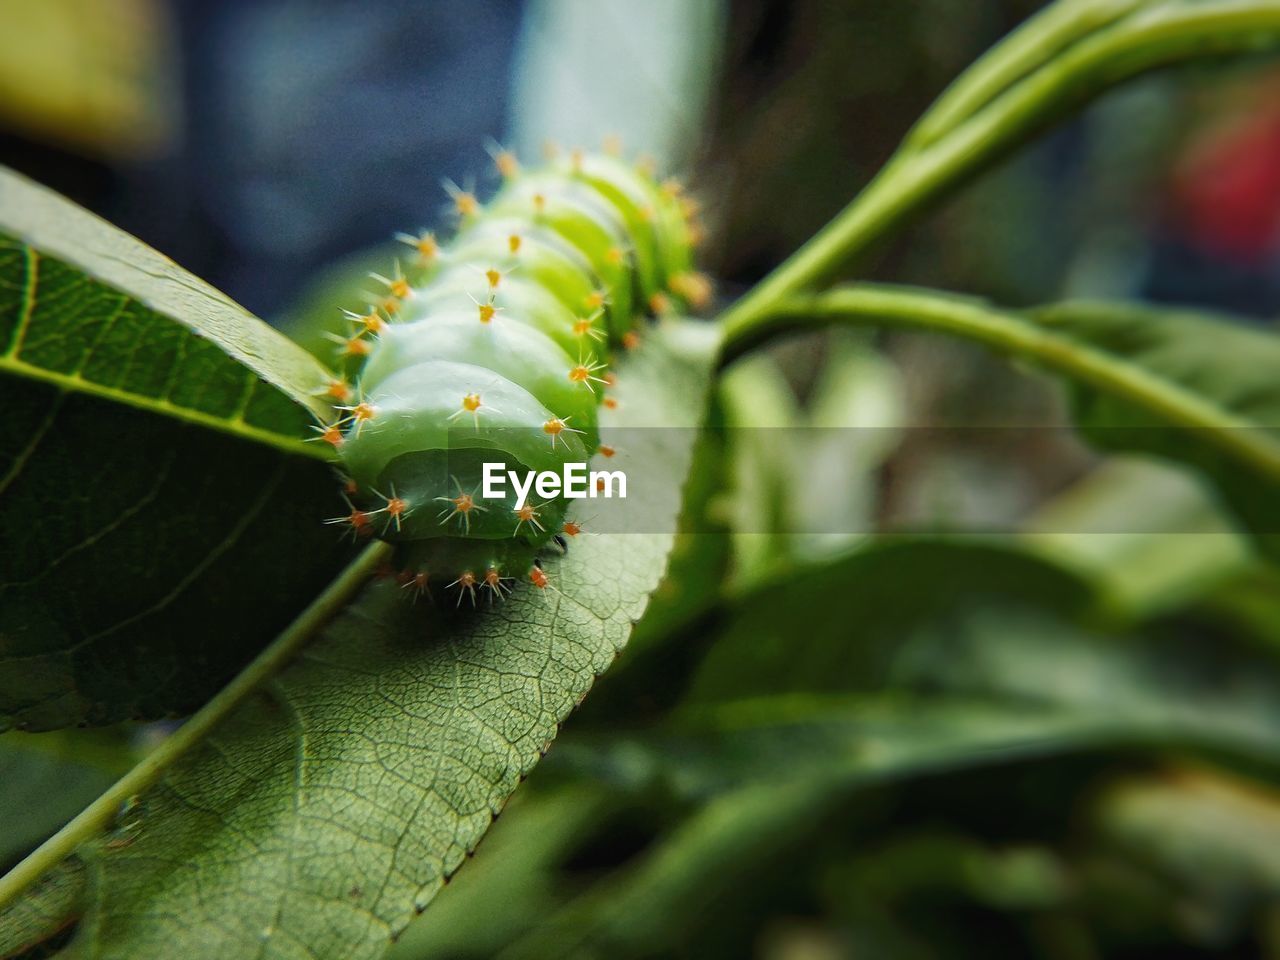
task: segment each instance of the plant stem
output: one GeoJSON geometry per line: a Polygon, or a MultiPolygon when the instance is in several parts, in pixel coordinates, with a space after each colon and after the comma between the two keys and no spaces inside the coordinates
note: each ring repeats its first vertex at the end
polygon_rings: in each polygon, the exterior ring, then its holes
{"type": "Polygon", "coordinates": [[[769,337],[785,332],[837,323],[850,326],[906,328],[939,332],[981,343],[1005,354],[1028,360],[1147,410],[1173,426],[1204,431],[1204,438],[1271,481],[1280,484],[1280,444],[1252,422],[1236,416],[1172,382],[1012,312],[998,310],[978,300],[910,288],[863,284],[836,288],[822,295],[784,300],[768,314],[726,329],[723,350],[726,364],[769,337]]]}
{"type": "Polygon", "coordinates": [[[367,547],[284,631],[217,694],[103,794],[0,879],[0,911],[84,843],[107,828],[124,802],[154,784],[171,766],[208,735],[243,700],[288,663],[359,590],[389,554],[392,546],[380,541],[367,547]]]}
{"type": "MultiPolygon", "coordinates": [[[[1190,59],[1255,50],[1280,44],[1280,0],[1254,0],[1247,2],[1170,3],[1130,15],[1070,46],[924,149],[914,151],[903,148],[849,205],[801,248],[721,316],[727,332],[739,337],[754,322],[766,322],[781,301],[799,292],[815,289],[839,275],[850,262],[914,213],[995,160],[1063,112],[1094,97],[1120,81],[1156,67],[1190,59]]],[[[1044,22],[1035,20],[1026,30],[1045,30],[1044,22]]],[[[1037,46],[1025,39],[1029,50],[1037,46]]]]}
{"type": "Polygon", "coordinates": [[[903,150],[911,151],[928,147],[960,125],[1010,87],[1059,54],[1072,44],[1121,19],[1154,0],[1058,0],[1042,10],[970,66],[938,98],[912,129],[903,142],[903,150]]]}

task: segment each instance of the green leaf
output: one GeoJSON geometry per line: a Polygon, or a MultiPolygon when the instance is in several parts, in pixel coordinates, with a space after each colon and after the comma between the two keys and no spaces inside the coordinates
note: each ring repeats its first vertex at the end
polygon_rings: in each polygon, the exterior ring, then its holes
{"type": "Polygon", "coordinates": [[[7,957],[40,957],[50,955],[43,950],[51,941],[61,937],[78,916],[87,884],[85,865],[76,857],[63,862],[15,901],[0,911],[0,955],[7,957]]]}
{"type": "Polygon", "coordinates": [[[1009,543],[972,537],[949,539],[902,539],[881,541],[838,560],[792,570],[783,578],[755,589],[730,610],[722,632],[694,674],[689,697],[700,702],[734,699],[786,689],[827,690],[875,689],[890,677],[896,645],[922,623],[956,617],[973,610],[998,605],[1013,611],[1034,609],[1072,618],[1090,610],[1094,602],[1092,586],[1086,580],[1009,543]]]}
{"type": "Polygon", "coordinates": [[[1280,465],[1280,334],[1247,325],[1247,321],[1135,306],[1084,302],[1059,304],[1032,312],[1032,319],[1069,343],[1082,344],[1133,366],[1135,379],[1148,376],[1169,391],[1195,399],[1216,417],[1217,424],[1189,428],[1171,421],[1166,411],[1096,387],[1085,386],[1075,392],[1075,418],[1090,439],[1105,449],[1141,451],[1188,464],[1210,477],[1234,511],[1275,557],[1280,557],[1280,472],[1266,472],[1261,457],[1250,456],[1256,449],[1280,465]]]}
{"type": "Polygon", "coordinates": [[[750,584],[775,572],[789,561],[790,544],[786,533],[793,525],[786,493],[792,465],[797,462],[797,434],[801,413],[793,392],[774,357],[764,355],[748,358],[724,373],[718,383],[733,496],[726,504],[733,535],[733,581],[750,584]]]}
{"type": "MultiPolygon", "coordinates": [[[[842,838],[856,792],[928,776],[1048,760],[1083,751],[1150,755],[1166,749],[1280,769],[1275,733],[1280,723],[1280,687],[1260,663],[1219,651],[1199,659],[1162,641],[1126,645],[1041,618],[992,613],[955,620],[945,617],[897,644],[894,678],[885,692],[849,695],[795,692],[691,706],[654,728],[567,736],[551,757],[556,773],[573,772],[635,797],[675,797],[701,804],[674,830],[541,923],[500,957],[647,956],[675,949],[706,924],[719,897],[748,898],[780,872],[803,878],[842,838]]],[[[857,862],[865,846],[884,840],[875,827],[855,840],[848,857],[857,862]]],[[[1017,801],[988,789],[979,795],[995,805],[1017,801]]],[[[759,606],[750,606],[742,615],[762,629],[759,606]]],[[[832,619],[854,624],[844,610],[832,610],[832,619]]],[[[849,642],[871,642],[864,633],[849,642]]]]}
{"type": "MultiPolygon", "coordinates": [[[[1059,761],[1067,754],[1195,750],[1280,767],[1274,732],[1280,722],[1280,685],[1250,651],[1221,643],[1208,653],[1197,640],[1163,635],[1117,638],[1073,627],[1064,618],[1088,608],[1085,585],[1014,548],[968,541],[888,543],[838,564],[812,564],[786,580],[787,603],[780,603],[778,584],[747,596],[706,660],[696,695],[664,722],[620,728],[618,720],[568,730],[538,775],[654,807],[654,817],[677,818],[676,827],[578,896],[583,876],[565,865],[534,880],[541,903],[551,890],[565,905],[547,920],[525,911],[527,935],[501,956],[583,955],[640,956],[688,941],[691,929],[715,937],[711,901],[770,885],[780,869],[799,883],[840,839],[827,813],[847,826],[855,792],[942,773],[981,772],[1001,765],[1059,761]]],[[[447,890],[440,901],[462,925],[483,923],[497,901],[472,890],[462,899],[447,890]]],[[[507,833],[504,850],[511,857],[545,851],[544,827],[532,820],[521,835],[507,833]]],[[[849,840],[853,862],[863,862],[867,846],[885,839],[872,827],[849,840]]],[[[437,945],[436,956],[447,935],[412,932],[405,940],[437,945]]],[[[505,861],[483,864],[493,851],[484,846],[476,859],[492,871],[505,861]]],[[[485,888],[499,897],[496,875],[490,871],[485,888]]],[[[499,953],[492,940],[484,940],[481,956],[499,953]]]]}
{"type": "MultiPolygon", "coordinates": [[[[67,730],[37,736],[14,731],[0,737],[0,783],[6,785],[0,796],[0,866],[7,868],[44,840],[103,791],[127,768],[134,755],[121,728],[86,731],[67,730]]],[[[65,928],[78,914],[84,878],[83,865],[73,857],[0,912],[0,956],[9,957],[65,928]]]]}
{"type": "Polygon", "coordinates": [[[8,866],[50,835],[110,785],[127,768],[133,755],[120,729],[98,731],[61,731],[40,736],[11,732],[0,737],[0,782],[6,785],[0,795],[0,865],[8,866]]]}
{"type": "Polygon", "coordinates": [[[1097,743],[1106,722],[1063,713],[977,703],[931,703],[836,697],[768,697],[753,701],[717,705],[673,728],[619,736],[566,740],[552,756],[585,773],[643,796],[660,788],[703,801],[681,824],[615,873],[589,888],[501,955],[505,958],[551,956],[648,956],[677,949],[700,926],[721,897],[744,897],[781,874],[797,877],[837,839],[829,820],[857,791],[949,770],[987,767],[1049,756],[1097,743]]]}
{"type": "Polygon", "coordinates": [[[565,738],[554,761],[630,789],[661,787],[683,796],[703,796],[755,780],[824,775],[840,756],[861,772],[873,771],[881,756],[943,763],[973,747],[1029,733],[1033,746],[1057,725],[1079,741],[1202,744],[1280,765],[1274,733],[1280,726],[1280,684],[1274,678],[1272,650],[1221,636],[1211,649],[1177,621],[1158,621],[1123,639],[1094,622],[1096,597],[1086,581],[1015,545],[971,538],[887,541],[844,558],[797,569],[785,579],[786,603],[779,603],[780,584],[762,586],[722,612],[721,626],[681,706],[663,723],[622,736],[615,725],[565,738]]]}
{"type": "Polygon", "coordinates": [[[1209,623],[1250,638],[1265,649],[1280,654],[1280,571],[1277,567],[1258,564],[1234,577],[1206,596],[1199,598],[1200,602],[1192,608],[1193,613],[1209,623]]]}
{"type": "Polygon", "coordinates": [[[389,960],[422,960],[493,956],[507,943],[557,908],[564,898],[559,871],[585,839],[611,827],[608,818],[616,804],[593,785],[575,784],[556,789],[518,792],[484,841],[474,860],[450,882],[433,905],[428,917],[412,925],[389,954],[389,960]]]}
{"type": "MultiPolygon", "coordinates": [[[[675,950],[701,927],[720,897],[744,897],[779,874],[802,875],[841,835],[830,822],[858,791],[939,773],[1053,758],[1077,750],[1162,739],[1136,716],[1124,722],[1104,712],[1044,709],[1043,705],[955,700],[776,696],[709,707],[677,728],[564,742],[553,755],[583,772],[644,797],[660,786],[704,802],[682,823],[616,872],[586,890],[499,955],[505,959],[545,957],[650,956],[675,950]]],[[[1261,738],[1275,727],[1259,727],[1252,731],[1261,738]]]]}
{"type": "Polygon", "coordinates": [[[670,553],[667,574],[653,595],[623,654],[602,680],[603,689],[584,706],[584,722],[591,723],[643,700],[651,710],[660,710],[680,694],[678,683],[654,683],[654,674],[664,677],[683,676],[696,657],[696,650],[680,641],[683,634],[714,608],[731,562],[730,533],[716,513],[718,501],[724,490],[730,459],[725,431],[719,427],[720,408],[713,394],[708,412],[708,428],[699,432],[685,488],[680,529],[670,553]]]}
{"type": "Polygon", "coordinates": [[[1144,456],[1116,456],[1094,469],[1026,518],[1020,542],[1060,564],[1082,572],[1107,595],[1103,602],[1114,618],[1133,621],[1146,619],[1157,613],[1181,608],[1213,591],[1218,584],[1260,564],[1248,538],[1239,532],[1207,480],[1175,464],[1160,462],[1144,456]]]}
{"type": "MultiPolygon", "coordinates": [[[[1067,652],[1033,641],[1044,625],[1025,620],[1021,636],[1050,663],[1073,673],[1059,681],[1071,691],[1052,690],[1042,697],[1029,687],[1046,679],[1027,664],[997,664],[996,669],[1022,670],[1018,678],[992,677],[987,690],[956,691],[940,698],[903,688],[891,695],[843,696],[826,694],[786,693],[692,708],[662,727],[630,733],[567,739],[557,752],[555,764],[630,790],[660,789],[685,798],[708,798],[754,784],[815,781],[868,786],[884,779],[1055,755],[1070,750],[1140,746],[1223,752],[1280,768],[1274,733],[1280,716],[1280,693],[1273,684],[1250,690],[1242,670],[1233,677],[1246,690],[1238,699],[1181,682],[1161,686],[1155,661],[1136,663],[1127,656],[1085,658],[1080,650],[1067,652]],[[1078,688],[1090,681],[1103,681],[1097,696],[1080,696],[1078,688]],[[1196,709],[1174,700],[1177,694],[1196,709]]],[[[1016,633],[993,631],[988,622],[982,655],[1017,661],[1011,649],[1016,633]]],[[[960,656],[976,659],[970,650],[960,656]]]]}
{"type": "Polygon", "coordinates": [[[327,375],[315,360],[166,258],[69,202],[8,172],[0,170],[0,382],[8,398],[10,428],[0,446],[0,524],[7,540],[0,554],[0,725],[38,729],[189,712],[223,684],[330,579],[345,553],[319,521],[336,510],[334,484],[317,445],[303,442],[323,408],[311,394],[327,375]]]}
{"type": "Polygon", "coordinates": [[[557,957],[573,958],[679,956],[690,931],[696,929],[716,900],[729,890],[750,891],[765,878],[761,875],[793,867],[789,855],[840,797],[823,782],[809,780],[751,785],[716,797],[629,866],[590,888],[498,955],[505,960],[557,957]]]}
{"type": "Polygon", "coordinates": [[[1139,863],[1148,862],[1176,882],[1181,891],[1199,891],[1227,915],[1236,912],[1242,891],[1273,901],[1280,893],[1280,805],[1274,792],[1249,781],[1218,776],[1209,770],[1191,768],[1169,771],[1160,779],[1132,777],[1111,786],[1097,803],[1095,829],[1127,859],[1139,863]]]}
{"type": "MultiPolygon", "coordinates": [[[[378,958],[471,851],[507,798],[554,738],[560,724],[622,647],[663,571],[674,533],[584,535],[548,570],[560,592],[544,596],[526,584],[506,604],[474,613],[410,604],[392,582],[377,582],[290,667],[252,698],[140,799],[141,824],[129,846],[81,848],[100,880],[69,956],[104,958],[151,956],[378,958]]],[[[717,343],[715,327],[670,323],[654,330],[624,367],[625,401],[605,426],[659,426],[628,432],[628,504],[646,510],[655,530],[673,530],[717,343]]]]}

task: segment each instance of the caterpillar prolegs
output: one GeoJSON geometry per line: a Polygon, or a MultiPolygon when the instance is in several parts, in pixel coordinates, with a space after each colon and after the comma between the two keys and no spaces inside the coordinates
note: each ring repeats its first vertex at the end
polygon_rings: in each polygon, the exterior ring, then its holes
{"type": "Polygon", "coordinates": [[[366,314],[347,314],[356,328],[340,345],[347,364],[358,371],[327,388],[342,417],[321,429],[321,437],[335,447],[346,475],[350,514],[337,519],[361,535],[381,537],[396,544],[396,566],[404,586],[425,590],[431,583],[455,589],[474,603],[478,590],[500,599],[519,578],[545,590],[550,583],[537,558],[553,538],[577,534],[579,525],[566,521],[567,497],[481,499],[482,464],[499,459],[514,471],[556,471],[612,451],[599,440],[600,404],[610,404],[612,351],[636,345],[640,317],[703,307],[710,298],[709,283],[691,267],[699,231],[694,204],[674,180],[658,182],[648,170],[611,154],[574,153],[525,171],[509,152],[493,151],[503,186],[483,207],[472,193],[447,184],[460,227],[449,245],[439,245],[433,233],[399,237],[414,248],[414,258],[381,280],[387,292],[366,314]]]}

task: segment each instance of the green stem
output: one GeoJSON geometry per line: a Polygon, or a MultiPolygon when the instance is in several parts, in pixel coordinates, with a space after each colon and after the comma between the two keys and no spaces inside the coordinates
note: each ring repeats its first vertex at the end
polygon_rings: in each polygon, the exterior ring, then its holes
{"type": "Polygon", "coordinates": [[[379,541],[365,549],[281,634],[213,698],[90,805],[0,879],[0,911],[85,842],[106,830],[124,802],[153,785],[170,767],[207,736],[243,700],[287,664],[356,593],[389,555],[390,545],[379,541]]]}
{"type": "MultiPolygon", "coordinates": [[[[780,302],[799,292],[815,289],[837,277],[849,263],[917,211],[989,164],[1062,113],[1089,100],[1119,82],[1147,70],[1184,60],[1255,50],[1280,44],[1280,0],[1163,5],[1132,15],[1088,36],[1021,80],[926,148],[913,151],[904,148],[839,215],[722,316],[726,329],[737,330],[771,315],[780,302]]],[[[978,84],[982,91],[993,85],[988,81],[978,84]]],[[[956,117],[956,108],[948,108],[947,116],[956,117]]],[[[1042,22],[1027,29],[1044,30],[1042,22]]]]}
{"type": "Polygon", "coordinates": [[[772,313],[750,317],[726,329],[723,350],[726,364],[774,335],[832,324],[875,328],[892,327],[941,332],[986,345],[1002,353],[1024,359],[1136,405],[1173,426],[1203,431],[1207,440],[1272,482],[1280,483],[1280,444],[1250,421],[1240,418],[1170,381],[1009,311],[1001,311],[979,300],[899,287],[864,284],[837,288],[818,296],[793,298],[776,305],[772,313]]]}
{"type": "Polygon", "coordinates": [[[1059,0],[1035,15],[969,67],[940,96],[913,128],[904,141],[903,150],[912,151],[928,147],[958,127],[1006,90],[1075,43],[1093,33],[1122,19],[1153,0],[1059,0]]]}

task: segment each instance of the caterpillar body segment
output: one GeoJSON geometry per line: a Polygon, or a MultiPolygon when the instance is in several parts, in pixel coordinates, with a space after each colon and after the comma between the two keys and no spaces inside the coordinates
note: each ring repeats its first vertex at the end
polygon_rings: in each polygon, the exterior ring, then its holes
{"type": "Polygon", "coordinates": [[[505,183],[486,205],[467,190],[448,184],[460,228],[450,244],[430,232],[398,235],[416,255],[378,281],[383,289],[366,314],[350,314],[351,335],[338,340],[348,374],[319,388],[340,404],[339,418],[316,432],[341,458],[352,519],[339,517],[356,536],[375,536],[395,542],[398,577],[416,599],[433,585],[456,595],[456,602],[502,599],[519,579],[544,591],[552,589],[538,557],[552,539],[582,527],[566,519],[568,499],[531,497],[522,502],[508,484],[506,497],[482,497],[484,462],[502,461],[508,471],[561,473],[563,466],[614,452],[599,440],[600,406],[613,407],[611,353],[636,344],[638,320],[644,313],[703,305],[710,295],[708,281],[691,271],[692,208],[682,192],[617,157],[572,151],[536,169],[525,169],[505,150],[493,154],[505,183]]]}

